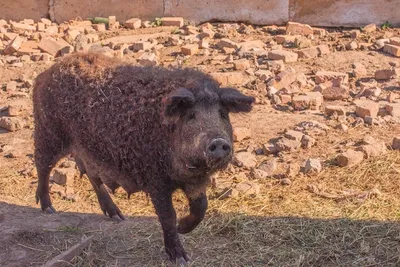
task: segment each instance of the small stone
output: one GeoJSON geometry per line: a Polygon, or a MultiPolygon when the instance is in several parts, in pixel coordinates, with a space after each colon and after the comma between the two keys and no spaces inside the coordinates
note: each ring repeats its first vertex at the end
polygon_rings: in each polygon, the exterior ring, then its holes
{"type": "Polygon", "coordinates": [[[322,165],[319,159],[308,159],[306,162],[304,170],[305,173],[320,173],[322,170],[322,165]]]}
{"type": "Polygon", "coordinates": [[[326,30],[321,28],[313,28],[313,31],[314,35],[322,37],[326,36],[327,34],[326,30]]]}
{"type": "Polygon", "coordinates": [[[316,140],[310,136],[308,135],[303,135],[302,139],[301,140],[301,144],[302,148],[307,149],[309,149],[316,144],[316,140]]]}
{"type": "Polygon", "coordinates": [[[193,55],[197,53],[199,49],[199,48],[198,44],[189,44],[187,45],[186,45],[182,47],[181,48],[181,53],[185,55],[193,55]]]}
{"type": "Polygon", "coordinates": [[[379,156],[386,153],[387,152],[387,148],[384,142],[376,140],[370,136],[367,136],[363,138],[362,145],[356,149],[356,151],[360,151],[364,153],[364,157],[367,158],[379,156]]]}
{"type": "Polygon", "coordinates": [[[341,106],[337,106],[327,105],[329,106],[325,106],[325,113],[327,116],[331,116],[335,114],[342,116],[346,114],[345,109],[345,108],[341,106]]]}
{"type": "Polygon", "coordinates": [[[278,153],[278,151],[275,145],[274,145],[270,143],[266,143],[268,144],[263,144],[262,148],[263,152],[263,154],[267,155],[274,154],[278,153]]]}
{"type": "Polygon", "coordinates": [[[346,49],[349,50],[354,50],[358,49],[359,46],[357,42],[356,41],[352,41],[347,44],[346,45],[346,49]]]}
{"type": "Polygon", "coordinates": [[[1,117],[0,120],[0,127],[12,132],[22,129],[24,127],[24,123],[19,119],[15,117],[1,117]]]}
{"type": "Polygon", "coordinates": [[[350,149],[345,152],[338,155],[336,159],[338,166],[343,167],[351,167],[356,165],[362,162],[364,158],[364,153],[360,151],[356,151],[350,149]]]}
{"type": "Polygon", "coordinates": [[[290,186],[292,183],[292,181],[288,178],[284,178],[281,180],[281,184],[286,186],[290,186]]]}
{"type": "Polygon", "coordinates": [[[385,107],[386,111],[393,117],[400,118],[400,104],[398,103],[395,103],[391,104],[387,104],[385,107]]]}
{"type": "Polygon", "coordinates": [[[128,20],[124,23],[124,26],[129,29],[137,29],[141,27],[141,19],[137,18],[132,18],[128,20]]]}
{"type": "Polygon", "coordinates": [[[239,192],[239,195],[248,196],[256,196],[260,194],[260,187],[257,183],[249,181],[245,181],[236,185],[235,189],[239,192]]]}
{"type": "Polygon", "coordinates": [[[273,50],[268,53],[268,58],[271,60],[282,60],[286,63],[296,62],[298,59],[298,54],[293,52],[282,50],[273,50]]]}
{"type": "Polygon", "coordinates": [[[285,176],[291,178],[296,177],[299,173],[301,168],[299,164],[295,163],[290,163],[287,167],[285,172],[285,176]]]}
{"type": "Polygon", "coordinates": [[[208,49],[210,47],[209,44],[210,39],[208,38],[202,38],[199,42],[199,47],[203,49],[208,49]]]}
{"type": "Polygon", "coordinates": [[[141,57],[140,55],[139,61],[138,59],[140,65],[145,66],[153,66],[158,65],[158,62],[156,54],[149,52],[145,52],[141,57]]]}
{"type": "Polygon", "coordinates": [[[400,150],[400,136],[396,137],[394,137],[392,143],[392,149],[395,150],[400,150]]]}
{"type": "Polygon", "coordinates": [[[73,184],[73,182],[75,175],[75,168],[55,168],[54,171],[54,173],[52,177],[52,180],[56,183],[60,185],[73,184]]]}
{"type": "Polygon", "coordinates": [[[356,108],[356,115],[362,118],[368,116],[372,118],[376,118],[378,114],[379,110],[379,104],[369,100],[357,100],[356,102],[355,100],[356,108]]]}
{"type": "Polygon", "coordinates": [[[170,37],[169,36],[168,42],[170,45],[177,46],[182,44],[182,41],[179,36],[174,35],[170,37]]]}
{"type": "Polygon", "coordinates": [[[347,125],[343,124],[339,124],[336,128],[344,132],[347,132],[349,128],[347,125]]]}
{"type": "Polygon", "coordinates": [[[303,133],[299,131],[289,130],[285,132],[284,136],[288,139],[292,140],[301,141],[304,135],[303,133]]]}
{"type": "Polygon", "coordinates": [[[248,60],[244,59],[242,59],[234,61],[234,66],[235,70],[245,70],[251,67],[250,62],[248,60]]]}
{"type": "Polygon", "coordinates": [[[238,167],[252,168],[256,167],[257,163],[257,160],[255,155],[249,152],[240,152],[236,154],[234,158],[234,161],[238,167]]]}
{"type": "Polygon", "coordinates": [[[161,17],[162,25],[163,26],[171,26],[182,27],[184,24],[184,19],[181,17],[163,17],[162,19],[161,17]]]}
{"type": "Polygon", "coordinates": [[[9,81],[11,82],[7,83],[6,88],[7,91],[15,91],[17,88],[17,82],[13,81],[9,81]]]}
{"type": "Polygon", "coordinates": [[[398,71],[395,70],[397,69],[384,69],[380,70],[377,70],[375,73],[375,79],[378,80],[388,80],[394,78],[395,78],[399,75],[398,71]]]}
{"type": "Polygon", "coordinates": [[[312,47],[308,48],[300,50],[297,51],[298,57],[302,59],[310,59],[317,58],[319,55],[320,54],[318,48],[316,47],[312,47]]]}
{"type": "Polygon", "coordinates": [[[211,76],[222,86],[242,85],[248,82],[248,80],[247,76],[240,72],[218,72],[216,73],[210,73],[211,76]]]}
{"type": "Polygon", "coordinates": [[[357,39],[360,35],[361,34],[360,30],[351,30],[350,33],[350,37],[353,39],[357,39]]]}
{"type": "Polygon", "coordinates": [[[251,138],[251,130],[249,128],[245,127],[235,127],[233,131],[233,138],[235,142],[239,142],[244,140],[247,139],[251,138]]]}
{"type": "Polygon", "coordinates": [[[11,106],[8,106],[8,116],[11,117],[16,117],[20,115],[21,115],[23,108],[22,106],[13,105],[9,105],[11,106]]]}
{"type": "Polygon", "coordinates": [[[51,20],[50,20],[46,18],[41,18],[40,21],[47,26],[51,26],[52,24],[51,20]]]}
{"type": "Polygon", "coordinates": [[[13,149],[9,151],[8,152],[5,156],[5,157],[10,158],[20,158],[24,156],[24,154],[20,151],[13,149]]]}
{"type": "Polygon", "coordinates": [[[277,163],[276,159],[272,159],[262,162],[258,168],[260,170],[266,173],[268,177],[269,176],[272,176],[277,169],[278,164],[277,163]]]}
{"type": "Polygon", "coordinates": [[[270,60],[266,62],[269,70],[273,72],[281,72],[285,70],[285,65],[283,60],[270,60]]]}
{"type": "Polygon", "coordinates": [[[317,47],[319,54],[319,56],[321,56],[330,54],[330,50],[328,46],[326,45],[318,45],[317,47]]]}
{"type": "Polygon", "coordinates": [[[363,77],[367,75],[367,70],[363,64],[359,63],[353,63],[352,68],[353,66],[353,76],[357,78],[359,78],[363,77]]]}
{"type": "Polygon", "coordinates": [[[282,138],[278,140],[275,145],[277,151],[280,152],[284,151],[291,152],[300,148],[301,144],[301,142],[300,141],[292,140],[286,138],[282,138]]]}

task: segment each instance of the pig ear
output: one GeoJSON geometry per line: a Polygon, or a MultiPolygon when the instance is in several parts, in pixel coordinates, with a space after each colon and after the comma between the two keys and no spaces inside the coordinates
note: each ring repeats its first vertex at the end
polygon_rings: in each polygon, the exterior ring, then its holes
{"type": "Polygon", "coordinates": [[[193,106],[195,102],[195,98],[192,92],[184,88],[180,88],[172,92],[163,99],[164,110],[163,112],[165,117],[173,117],[178,116],[182,114],[189,108],[193,106]]]}
{"type": "Polygon", "coordinates": [[[252,105],[255,101],[254,97],[247,96],[243,94],[237,90],[232,88],[220,88],[219,92],[220,100],[223,105],[228,108],[229,112],[237,113],[242,112],[247,112],[251,111],[252,107],[252,105]]]}

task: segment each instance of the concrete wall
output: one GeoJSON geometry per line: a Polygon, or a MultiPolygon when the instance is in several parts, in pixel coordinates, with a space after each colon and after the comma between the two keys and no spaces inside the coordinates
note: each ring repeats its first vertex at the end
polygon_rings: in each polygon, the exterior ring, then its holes
{"type": "Polygon", "coordinates": [[[0,11],[0,19],[6,19],[21,20],[25,18],[32,18],[36,20],[44,16],[50,17],[53,21],[61,22],[79,17],[83,19],[88,17],[116,15],[118,20],[122,21],[134,17],[139,17],[143,19],[150,19],[163,16],[181,16],[188,20],[198,23],[212,20],[217,21],[237,21],[250,22],[256,24],[283,24],[290,20],[311,24],[313,26],[342,26],[357,27],[372,23],[381,24],[388,21],[393,25],[400,25],[400,0],[0,0],[1,4],[0,11]]]}

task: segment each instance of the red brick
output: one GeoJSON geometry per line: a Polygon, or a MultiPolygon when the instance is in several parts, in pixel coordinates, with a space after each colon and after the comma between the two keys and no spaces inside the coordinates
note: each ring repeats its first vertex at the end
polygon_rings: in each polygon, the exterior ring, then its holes
{"type": "Polygon", "coordinates": [[[298,58],[298,57],[297,53],[292,52],[283,50],[273,50],[268,53],[268,58],[272,60],[282,60],[287,63],[296,62],[298,58]]]}
{"type": "Polygon", "coordinates": [[[7,45],[3,52],[3,54],[8,55],[18,51],[21,47],[22,44],[24,40],[21,37],[17,36],[9,43],[11,44],[7,45]]]}
{"type": "Polygon", "coordinates": [[[400,57],[400,46],[393,45],[389,44],[385,44],[384,48],[384,52],[385,52],[394,56],[399,57],[400,57]]]}
{"type": "Polygon", "coordinates": [[[193,55],[197,53],[199,49],[199,48],[198,44],[189,44],[187,45],[186,45],[182,47],[181,48],[181,53],[185,55],[193,55]]]}
{"type": "Polygon", "coordinates": [[[129,29],[137,29],[141,27],[141,20],[138,18],[132,18],[130,19],[126,21],[125,20],[124,26],[129,29]]]}
{"type": "Polygon", "coordinates": [[[182,27],[184,24],[184,19],[181,17],[164,17],[161,19],[163,27],[164,26],[173,26],[182,27]]]}
{"type": "Polygon", "coordinates": [[[226,72],[224,73],[220,72],[222,73],[211,73],[211,76],[215,79],[216,79],[218,83],[222,86],[235,85],[241,85],[247,82],[249,80],[248,79],[245,75],[240,72],[226,72]]]}
{"type": "Polygon", "coordinates": [[[302,24],[294,22],[288,22],[287,25],[286,30],[287,34],[296,35],[294,34],[307,35],[312,35],[314,32],[313,28],[310,26],[306,24],[302,24]]]}
{"type": "Polygon", "coordinates": [[[308,59],[317,58],[320,53],[317,47],[309,47],[311,48],[301,49],[303,50],[298,50],[297,53],[299,57],[299,58],[308,59]]]}
{"type": "Polygon", "coordinates": [[[356,102],[355,100],[356,108],[356,115],[362,118],[364,118],[367,116],[371,117],[372,118],[376,118],[379,111],[379,104],[369,100],[357,100],[356,102]]]}
{"type": "Polygon", "coordinates": [[[325,71],[319,71],[316,73],[315,82],[318,84],[323,83],[327,81],[332,81],[333,85],[339,87],[339,86],[348,84],[348,74],[344,73],[335,72],[325,71]]]}

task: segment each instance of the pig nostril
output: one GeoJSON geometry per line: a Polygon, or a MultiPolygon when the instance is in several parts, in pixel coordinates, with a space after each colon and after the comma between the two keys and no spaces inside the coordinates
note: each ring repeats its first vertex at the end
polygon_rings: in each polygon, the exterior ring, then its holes
{"type": "Polygon", "coordinates": [[[223,150],[228,151],[230,150],[230,146],[226,144],[225,143],[222,147],[223,150]]]}
{"type": "Polygon", "coordinates": [[[215,151],[217,148],[218,147],[214,144],[212,144],[209,149],[211,152],[215,151]]]}

